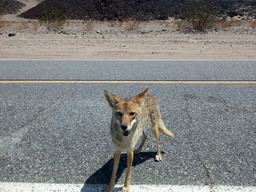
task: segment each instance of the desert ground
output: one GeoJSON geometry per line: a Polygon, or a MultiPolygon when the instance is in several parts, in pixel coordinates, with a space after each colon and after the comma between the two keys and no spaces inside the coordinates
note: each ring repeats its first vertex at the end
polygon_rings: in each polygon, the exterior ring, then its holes
{"type": "Polygon", "coordinates": [[[19,0],[27,5],[17,14],[3,15],[0,19],[0,59],[151,59],[199,59],[256,60],[256,28],[251,26],[249,22],[243,20],[239,21],[239,25],[232,25],[228,27],[209,30],[202,32],[189,31],[177,28],[177,22],[171,18],[167,21],[159,21],[141,22],[137,21],[117,22],[81,21],[67,20],[63,25],[49,29],[49,26],[36,20],[23,19],[17,16],[20,13],[36,5],[35,0],[19,0]],[[14,32],[15,36],[9,36],[9,32],[14,32]]]}

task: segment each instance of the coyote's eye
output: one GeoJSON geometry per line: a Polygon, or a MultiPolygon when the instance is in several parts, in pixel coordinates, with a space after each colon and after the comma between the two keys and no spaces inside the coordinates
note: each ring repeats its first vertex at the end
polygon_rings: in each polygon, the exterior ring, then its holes
{"type": "Polygon", "coordinates": [[[120,112],[116,112],[116,116],[120,118],[122,117],[122,113],[120,112]]]}
{"type": "Polygon", "coordinates": [[[135,116],[135,113],[134,112],[130,112],[130,116],[135,116]]]}

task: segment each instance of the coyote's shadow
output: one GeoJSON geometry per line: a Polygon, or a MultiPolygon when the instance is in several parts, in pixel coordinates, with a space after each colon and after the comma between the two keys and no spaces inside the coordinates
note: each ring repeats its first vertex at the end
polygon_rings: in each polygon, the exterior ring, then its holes
{"type": "MultiPolygon", "coordinates": [[[[85,184],[83,188],[82,187],[81,192],[89,192],[86,186],[92,184],[108,184],[110,180],[112,172],[113,162],[113,158],[112,158],[105,164],[88,178],[85,182],[85,184]]],[[[142,152],[134,156],[134,158],[132,166],[136,166],[144,162],[149,159],[154,159],[156,154],[156,152],[142,152]]],[[[119,165],[116,176],[116,182],[119,180],[123,172],[127,167],[127,155],[125,154],[121,154],[120,159],[119,165]]]]}

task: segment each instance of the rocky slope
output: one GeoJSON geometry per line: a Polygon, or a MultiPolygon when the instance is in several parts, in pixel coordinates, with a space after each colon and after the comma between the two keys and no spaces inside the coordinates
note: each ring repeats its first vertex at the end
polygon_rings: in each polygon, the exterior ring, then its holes
{"type": "Polygon", "coordinates": [[[169,14],[169,10],[167,4],[160,0],[123,0],[78,0],[74,1],[66,0],[46,0],[35,7],[21,14],[21,17],[36,19],[34,18],[40,19],[44,18],[48,14],[52,14],[57,13],[61,15],[65,15],[69,19],[74,19],[91,20],[89,19],[98,20],[124,20],[128,19],[151,20],[161,19],[160,20],[168,19],[169,14]]]}
{"type": "Polygon", "coordinates": [[[0,15],[9,14],[14,14],[18,12],[21,8],[25,6],[26,5],[22,3],[15,0],[0,0],[0,15]]]}
{"type": "MultiPolygon", "coordinates": [[[[66,0],[34,0],[40,3],[36,6],[20,14],[20,17],[35,19],[43,19],[46,17],[50,17],[53,15],[65,15],[68,19],[91,20],[128,20],[132,19],[143,20],[165,20],[169,17],[180,18],[186,12],[186,8],[194,2],[190,0],[117,0],[72,0],[74,1],[66,0]]],[[[215,0],[215,2],[226,16],[231,17],[237,16],[242,17],[252,18],[256,19],[256,0],[215,0]]],[[[17,0],[0,0],[0,14],[11,14],[15,13],[25,5],[17,0]]]]}

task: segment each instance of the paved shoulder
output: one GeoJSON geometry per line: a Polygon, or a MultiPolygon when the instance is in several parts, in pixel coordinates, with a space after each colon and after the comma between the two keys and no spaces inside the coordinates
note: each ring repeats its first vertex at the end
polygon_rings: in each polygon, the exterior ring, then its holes
{"type": "MultiPolygon", "coordinates": [[[[38,183],[6,183],[0,182],[0,191],[3,192],[45,192],[45,191],[50,192],[98,192],[102,191],[107,185],[99,185],[93,184],[89,185],[77,184],[60,184],[38,183]]],[[[255,192],[256,187],[234,186],[214,186],[210,188],[209,186],[201,186],[185,185],[181,186],[177,185],[131,185],[131,191],[134,192],[191,192],[213,192],[211,191],[218,192],[255,192]]],[[[117,192],[121,191],[122,187],[121,185],[117,185],[113,192],[117,192]]]]}

